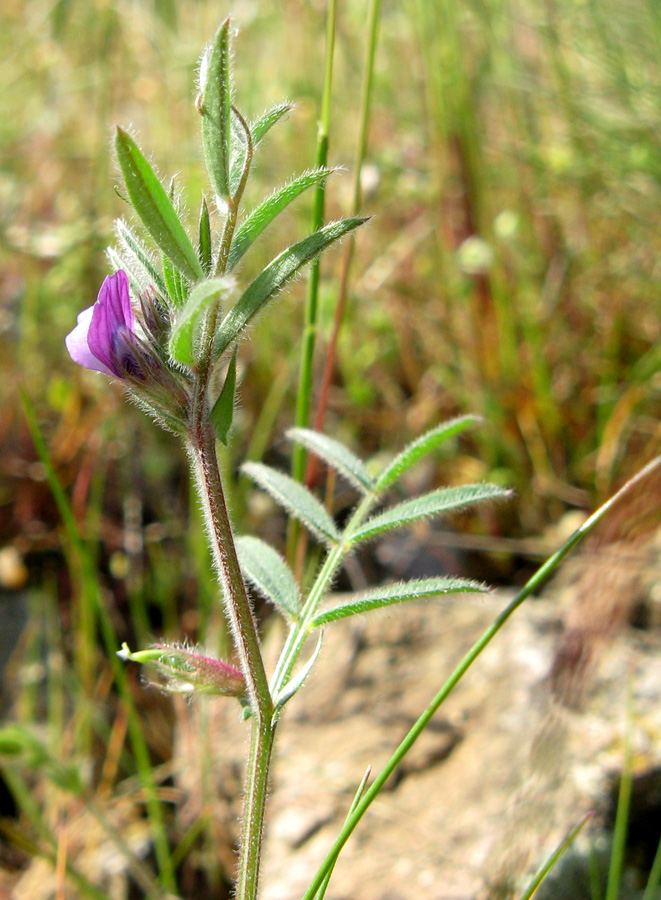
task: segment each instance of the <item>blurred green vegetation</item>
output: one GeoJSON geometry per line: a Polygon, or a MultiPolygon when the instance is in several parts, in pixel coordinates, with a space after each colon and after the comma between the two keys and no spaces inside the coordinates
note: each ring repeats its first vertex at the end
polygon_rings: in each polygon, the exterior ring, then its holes
{"type": "MultiPolygon", "coordinates": [[[[486,425],[428,476],[432,481],[491,478],[516,487],[517,501],[481,526],[502,534],[538,534],[570,508],[589,509],[658,447],[661,404],[659,286],[661,182],[661,8],[656,0],[407,0],[383,1],[367,162],[363,172],[364,210],[375,217],[358,236],[326,430],[365,454],[394,450],[420,431],[457,412],[481,412],[486,425]]],[[[26,559],[30,603],[46,631],[72,625],[52,646],[38,628],[29,632],[24,658],[35,661],[46,647],[76,658],[77,603],[86,583],[70,535],[61,532],[60,515],[19,400],[19,388],[32,399],[53,469],[97,566],[93,591],[109,602],[116,635],[142,642],[155,632],[222,637],[206,551],[180,448],[125,402],[118,387],[71,364],[62,344],[79,311],[93,303],[106,269],[104,250],[113,238],[113,219],[126,213],[110,148],[114,122],[131,127],[166,179],[175,172],[195,218],[204,184],[195,98],[196,67],[201,50],[228,11],[240,31],[235,44],[236,97],[243,112],[255,116],[271,103],[290,98],[297,107],[260,148],[246,206],[313,162],[323,67],[326,4],[299,1],[214,3],[203,0],[5,0],[0,20],[0,465],[0,546],[16,551],[15,567],[2,576],[4,588],[20,587],[26,559]]],[[[299,283],[253,327],[252,340],[241,350],[241,405],[227,469],[248,453],[287,452],[280,435],[292,421],[304,287],[299,283]]],[[[347,168],[328,182],[328,219],[348,214],[366,26],[367,0],[340,3],[329,163],[347,168]]],[[[66,700],[90,675],[83,665],[52,689],[46,711],[27,687],[19,704],[20,721],[67,719],[66,700]]],[[[310,200],[302,200],[245,262],[245,276],[307,230],[310,200]]],[[[321,359],[337,296],[338,252],[322,263],[321,359]]],[[[250,528],[259,512],[237,492],[238,523],[250,528]]],[[[108,712],[93,719],[97,740],[115,727],[108,712]]]]}

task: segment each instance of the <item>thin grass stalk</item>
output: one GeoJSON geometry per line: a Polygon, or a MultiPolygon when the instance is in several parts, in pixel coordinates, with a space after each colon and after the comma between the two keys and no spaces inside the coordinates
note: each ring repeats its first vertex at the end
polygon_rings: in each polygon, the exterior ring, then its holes
{"type": "Polygon", "coordinates": [[[531,900],[537,890],[546,877],[555,866],[567,850],[584,827],[595,815],[594,811],[588,811],[583,817],[569,832],[560,844],[545,862],[531,882],[528,888],[522,896],[520,900],[531,900]]]}
{"type": "Polygon", "coordinates": [[[542,586],[563,560],[596,526],[625,495],[661,465],[661,455],[655,458],[635,475],[579,527],[555,554],[543,564],[468,651],[400,744],[348,819],[301,900],[313,900],[336,861],[342,849],[369,807],[380,792],[386,782],[422,733],[434,715],[468,670],[523,602],[542,586]]]}
{"type": "MultiPolygon", "coordinates": [[[[362,206],[362,193],[361,174],[366,155],[370,121],[374,66],[377,44],[380,7],[380,0],[370,0],[367,29],[368,37],[366,48],[360,111],[360,126],[357,143],[354,175],[352,216],[358,216],[362,206]]],[[[337,304],[335,310],[333,328],[326,353],[324,369],[319,390],[319,398],[313,425],[314,430],[322,431],[327,410],[330,386],[335,366],[339,333],[343,321],[348,291],[349,278],[355,245],[355,237],[352,233],[345,246],[337,304]]],[[[314,485],[318,466],[318,458],[314,455],[310,455],[304,480],[308,486],[314,485]]]]}
{"type": "Polygon", "coordinates": [[[620,894],[624,864],[631,800],[633,776],[632,722],[633,712],[633,703],[631,693],[631,687],[629,683],[627,694],[627,717],[624,742],[624,758],[618,794],[618,798],[605,900],[617,900],[620,894]]]}
{"type": "MultiPolygon", "coordinates": [[[[295,414],[296,427],[308,427],[312,399],[314,355],[317,331],[320,264],[318,259],[311,264],[308,282],[301,349],[300,365],[295,414]]],[[[329,0],[326,23],[326,42],[324,76],[320,117],[318,127],[316,158],[315,167],[320,168],[327,166],[330,131],[330,119],[337,7],[337,0],[329,0]]],[[[323,226],[325,210],[325,178],[316,184],[312,220],[312,231],[316,232],[323,226]]],[[[297,444],[294,449],[292,463],[292,476],[300,482],[304,477],[307,454],[302,445],[297,444]]],[[[290,561],[294,558],[301,530],[297,520],[290,519],[287,550],[290,561]]]]}
{"type": "Polygon", "coordinates": [[[661,837],[657,848],[648,880],[642,900],[655,900],[657,897],[658,888],[661,883],[661,837]]]}

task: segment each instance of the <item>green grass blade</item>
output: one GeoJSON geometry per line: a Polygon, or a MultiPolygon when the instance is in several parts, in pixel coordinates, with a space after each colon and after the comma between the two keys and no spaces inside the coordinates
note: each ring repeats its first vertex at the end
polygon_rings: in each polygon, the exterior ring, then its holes
{"type": "MultiPolygon", "coordinates": [[[[317,331],[320,261],[315,259],[309,274],[301,349],[299,378],[296,399],[295,426],[306,427],[310,424],[310,413],[313,388],[313,365],[317,331]]],[[[326,16],[326,37],[323,86],[316,149],[316,169],[327,167],[331,112],[332,89],[337,12],[337,0],[329,0],[326,16]]],[[[325,181],[317,185],[314,196],[312,220],[312,229],[316,232],[323,226],[325,215],[325,181]]],[[[299,445],[294,448],[292,463],[292,476],[299,481],[303,480],[307,455],[304,447],[299,445]]],[[[295,522],[291,524],[288,537],[288,556],[292,559],[299,532],[295,522]]]]}
{"type": "Polygon", "coordinates": [[[627,700],[627,714],[624,744],[624,757],[620,781],[608,877],[605,900],[618,900],[620,894],[627,838],[633,779],[632,718],[632,699],[629,685],[627,700]]]}
{"type": "MultiPolygon", "coordinates": [[[[345,821],[345,825],[356,808],[360,800],[364,793],[371,771],[371,766],[368,766],[355,794],[345,821]]],[[[334,869],[334,863],[330,870],[327,874],[314,900],[324,900],[325,895],[334,869]]]]}
{"type": "Polygon", "coordinates": [[[195,338],[198,327],[203,319],[210,305],[217,301],[222,295],[226,295],[232,288],[234,284],[233,280],[228,278],[218,278],[204,281],[196,285],[191,292],[172,329],[169,344],[169,352],[175,361],[185,365],[193,365],[195,361],[195,338]]]}
{"type": "Polygon", "coordinates": [[[534,894],[543,881],[573,842],[583,828],[594,815],[594,811],[590,811],[574,826],[560,844],[546,861],[535,876],[527,889],[520,900],[531,900],[534,894]]]}
{"type": "Polygon", "coordinates": [[[292,440],[306,447],[335,469],[360,491],[366,493],[373,491],[375,486],[373,480],[361,459],[340,442],[310,429],[300,428],[292,428],[287,431],[286,435],[292,440]]]}
{"type": "Polygon", "coordinates": [[[236,349],[230,361],[221,391],[210,412],[210,417],[216,436],[221,443],[226,446],[230,429],[232,425],[235,401],[236,381],[236,349]]]}
{"type": "Polygon", "coordinates": [[[488,587],[468,579],[445,577],[434,577],[426,579],[414,580],[384,586],[357,594],[349,600],[326,609],[316,615],[311,622],[311,627],[317,627],[340,619],[403,602],[427,599],[451,593],[470,592],[488,592],[488,587]]]}
{"type": "Polygon", "coordinates": [[[288,476],[260,463],[249,462],[242,465],[242,470],[255,482],[289,512],[303,523],[313,533],[323,541],[334,543],[338,541],[340,536],[333,520],[325,508],[309,490],[288,476]]]}
{"type": "Polygon", "coordinates": [[[189,281],[194,282],[204,275],[195,250],[163,185],[133,139],[125,131],[118,127],[115,144],[118,160],[129,198],[144,226],[155,242],[165,254],[189,281]]]}
{"type": "Polygon", "coordinates": [[[265,111],[260,117],[250,124],[250,129],[253,145],[256,146],[270,129],[288,112],[293,109],[293,105],[287,102],[283,102],[265,111]]]}
{"type": "Polygon", "coordinates": [[[265,598],[273,603],[288,620],[296,620],[300,609],[300,594],[292,572],[287,564],[277,551],[261,539],[251,536],[242,536],[237,539],[236,548],[242,570],[245,577],[265,598]]]}
{"type": "Polygon", "coordinates": [[[660,838],[655,855],[646,887],[643,896],[642,900],[659,900],[657,899],[659,885],[661,884],[661,840],[660,838]]]}
{"type": "Polygon", "coordinates": [[[419,497],[401,503],[372,518],[354,532],[347,535],[347,539],[353,544],[370,539],[387,530],[404,526],[419,519],[438,515],[478,502],[508,497],[510,492],[500,486],[486,483],[460,486],[440,489],[419,497]]]}
{"type": "Polygon", "coordinates": [[[236,231],[230,249],[227,266],[228,271],[232,269],[262,232],[276,217],[281,211],[306,190],[329,176],[332,170],[320,169],[304,173],[286,184],[275,192],[254,210],[250,214],[236,231]]]}
{"type": "Polygon", "coordinates": [[[466,415],[445,422],[427,432],[416,439],[395,457],[386,467],[377,479],[376,484],[376,492],[381,492],[393,484],[401,475],[422,458],[450,438],[481,421],[478,416],[466,415]]]}
{"type": "Polygon", "coordinates": [[[221,25],[209,50],[203,60],[200,77],[201,97],[198,107],[202,116],[202,138],[206,165],[212,186],[219,198],[228,199],[230,195],[231,117],[230,41],[229,37],[230,23],[229,16],[221,25]]]}
{"type": "Polygon", "coordinates": [[[250,321],[270,299],[286,286],[301,268],[312,260],[330,245],[364,222],[366,218],[352,218],[333,223],[288,248],[276,257],[249,286],[223,320],[216,336],[214,351],[216,358],[235,340],[250,321]]]}

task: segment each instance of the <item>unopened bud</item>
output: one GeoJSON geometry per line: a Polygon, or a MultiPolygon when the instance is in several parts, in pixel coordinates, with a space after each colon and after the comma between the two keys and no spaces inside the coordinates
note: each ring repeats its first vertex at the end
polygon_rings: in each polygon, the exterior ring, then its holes
{"type": "Polygon", "coordinates": [[[123,659],[154,666],[165,678],[164,690],[171,692],[189,694],[202,693],[225,696],[244,697],[246,690],[244,676],[238,668],[200,652],[198,648],[194,648],[178,643],[157,644],[148,650],[132,653],[125,643],[117,654],[123,659]]]}

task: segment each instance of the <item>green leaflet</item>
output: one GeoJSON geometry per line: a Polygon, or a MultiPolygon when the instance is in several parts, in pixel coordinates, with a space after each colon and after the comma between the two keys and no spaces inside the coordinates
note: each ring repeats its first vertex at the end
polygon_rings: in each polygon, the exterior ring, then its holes
{"type": "Polygon", "coordinates": [[[232,278],[219,278],[204,281],[196,285],[191,292],[174,325],[170,336],[169,351],[174,360],[185,365],[193,365],[195,361],[195,339],[198,326],[210,305],[222,295],[228,293],[235,284],[232,278]]]}
{"type": "Polygon", "coordinates": [[[209,212],[207,203],[205,198],[203,198],[200,214],[199,224],[198,253],[199,260],[205,275],[210,276],[213,262],[212,255],[212,243],[209,212]]]}
{"type": "Polygon", "coordinates": [[[311,621],[312,628],[344,618],[402,602],[420,600],[451,593],[466,592],[486,592],[488,588],[474,581],[462,578],[435,577],[387,585],[357,594],[349,600],[326,609],[317,614],[311,621]]]}
{"type": "Polygon", "coordinates": [[[170,298],[172,304],[176,307],[182,307],[185,301],[185,293],[180,274],[171,261],[164,253],[161,259],[163,272],[163,276],[167,291],[165,296],[170,298]]]}
{"type": "Polygon", "coordinates": [[[242,536],[237,539],[236,546],[240,564],[245,577],[266,599],[272,602],[289,621],[296,620],[300,609],[300,596],[294,576],[286,562],[270,545],[258,538],[250,536],[242,536]]]}
{"type": "Polygon", "coordinates": [[[345,535],[352,545],[374,537],[384,531],[400,527],[420,519],[441,514],[476,502],[507,497],[510,492],[494,484],[474,484],[440,489],[401,503],[373,517],[351,534],[345,535]]]}
{"type": "Polygon", "coordinates": [[[292,428],[287,431],[286,435],[292,440],[303,445],[334,468],[359,490],[364,493],[368,493],[374,490],[374,482],[362,460],[358,457],[343,444],[319,432],[303,428],[292,428]]]}
{"type": "Polygon", "coordinates": [[[275,192],[254,210],[250,214],[237,230],[233,239],[228,258],[228,271],[233,268],[260,234],[275,218],[284,208],[308,188],[320,182],[331,174],[331,170],[325,169],[319,169],[304,173],[275,192]]]}
{"type": "Polygon", "coordinates": [[[445,441],[480,421],[480,417],[469,415],[458,417],[443,423],[420,436],[399,453],[385,468],[376,481],[376,491],[380,493],[395,482],[400,476],[425,455],[438,447],[445,441]]]}
{"type": "Polygon", "coordinates": [[[197,255],[166,191],[152,168],[133,139],[122,128],[117,128],[115,146],[120,167],[130,201],[151,237],[163,252],[189,281],[196,282],[203,274],[197,255]]]}
{"type": "Polygon", "coordinates": [[[201,69],[201,93],[198,107],[202,116],[202,138],[206,165],[214,191],[220,198],[228,199],[230,195],[231,115],[231,88],[229,35],[230,21],[228,17],[220,27],[208,54],[204,57],[201,69]]]}
{"type": "Polygon", "coordinates": [[[249,286],[225,317],[218,330],[215,343],[214,352],[216,358],[239,336],[241,332],[262,307],[290,281],[301,267],[313,259],[331,244],[364,222],[366,218],[351,218],[332,223],[286,249],[273,260],[249,286]]]}
{"type": "Polygon", "coordinates": [[[210,418],[217,438],[223,445],[227,444],[228,435],[232,425],[234,409],[236,382],[236,349],[232,356],[221,391],[210,412],[210,418]]]}
{"type": "Polygon", "coordinates": [[[304,524],[314,534],[327,544],[339,541],[340,536],[333,520],[325,508],[308,489],[287,475],[260,463],[246,462],[241,469],[264,490],[270,494],[276,501],[304,524]]]}
{"type": "Polygon", "coordinates": [[[139,239],[131,228],[120,218],[116,223],[117,234],[125,254],[130,255],[142,269],[146,282],[154,285],[163,297],[167,296],[167,291],[163,277],[152,260],[149,251],[139,239]]]}
{"type": "Polygon", "coordinates": [[[291,103],[283,102],[267,110],[257,119],[250,125],[250,129],[253,146],[257,145],[268,131],[289,111],[294,107],[291,103]]]}

